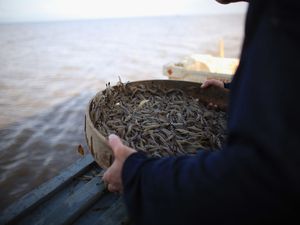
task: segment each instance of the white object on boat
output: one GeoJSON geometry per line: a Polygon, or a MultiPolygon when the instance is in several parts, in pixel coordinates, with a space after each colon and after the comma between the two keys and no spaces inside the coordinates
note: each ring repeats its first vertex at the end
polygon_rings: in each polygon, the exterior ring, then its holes
{"type": "Polygon", "coordinates": [[[235,58],[229,58],[215,57],[210,55],[196,54],[192,55],[184,58],[181,62],[173,63],[169,63],[163,66],[163,74],[169,77],[169,79],[176,80],[183,80],[197,82],[201,83],[208,79],[216,79],[221,80],[225,82],[229,82],[231,81],[240,61],[235,58]]]}

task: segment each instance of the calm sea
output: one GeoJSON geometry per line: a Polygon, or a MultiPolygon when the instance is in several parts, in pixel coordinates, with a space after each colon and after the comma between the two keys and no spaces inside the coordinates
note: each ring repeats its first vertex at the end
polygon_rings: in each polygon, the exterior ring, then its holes
{"type": "Polygon", "coordinates": [[[150,79],[167,79],[162,73],[163,64],[180,61],[184,57],[190,54],[197,53],[217,55],[219,50],[218,46],[220,39],[224,39],[225,57],[239,57],[242,42],[244,26],[244,15],[219,15],[217,16],[189,16],[122,19],[112,19],[88,21],[40,23],[6,24],[0,25],[0,209],[4,208],[24,194],[45,181],[56,175],[62,170],[81,157],[77,152],[77,144],[85,144],[83,129],[84,111],[88,102],[96,92],[104,89],[107,82],[116,83],[119,75],[123,81],[130,81],[150,79]]]}

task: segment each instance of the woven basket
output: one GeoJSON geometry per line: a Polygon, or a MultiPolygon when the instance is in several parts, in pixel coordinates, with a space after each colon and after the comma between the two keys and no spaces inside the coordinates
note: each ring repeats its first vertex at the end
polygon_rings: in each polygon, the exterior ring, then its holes
{"type": "MultiPolygon", "coordinates": [[[[200,83],[191,82],[187,81],[165,80],[146,80],[144,81],[139,81],[127,83],[126,85],[133,86],[144,85],[145,87],[152,86],[150,87],[157,86],[167,89],[172,89],[176,88],[181,90],[188,95],[199,99],[199,101],[205,104],[212,102],[218,105],[221,110],[226,111],[228,102],[229,91],[225,89],[216,87],[210,87],[202,90],[200,83]]],[[[96,162],[103,168],[108,168],[113,161],[113,156],[112,151],[108,144],[107,140],[95,127],[91,119],[90,112],[92,103],[94,98],[92,98],[89,103],[86,110],[85,119],[85,133],[87,144],[96,162]]],[[[100,92],[103,93],[103,91],[100,92]]]]}

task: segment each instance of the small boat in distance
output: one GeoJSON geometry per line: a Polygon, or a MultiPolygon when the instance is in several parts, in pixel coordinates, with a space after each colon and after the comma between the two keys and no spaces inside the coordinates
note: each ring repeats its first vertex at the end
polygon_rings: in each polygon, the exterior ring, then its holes
{"type": "Polygon", "coordinates": [[[224,58],[224,45],[221,39],[219,46],[219,56],[215,56],[204,54],[194,54],[184,57],[181,61],[168,63],[163,66],[163,74],[172,80],[181,80],[197,82],[203,83],[206,79],[217,79],[226,82],[230,82],[239,64],[239,59],[233,58],[224,58]]]}

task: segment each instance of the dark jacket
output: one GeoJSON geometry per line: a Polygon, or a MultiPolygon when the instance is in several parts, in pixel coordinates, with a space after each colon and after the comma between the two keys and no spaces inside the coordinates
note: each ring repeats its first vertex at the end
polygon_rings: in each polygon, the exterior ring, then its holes
{"type": "Polygon", "coordinates": [[[138,224],[185,224],[189,225],[194,224],[287,224],[292,218],[296,219],[295,224],[300,224],[300,217],[295,214],[299,212],[300,204],[300,103],[299,99],[300,85],[300,26],[299,21],[300,3],[296,0],[261,0],[252,0],[249,6],[247,17],[245,35],[240,64],[232,83],[228,127],[229,134],[227,143],[221,151],[209,152],[201,151],[195,156],[172,157],[159,159],[150,159],[139,153],[133,154],[126,160],[123,170],[124,198],[131,217],[138,224]]]}

